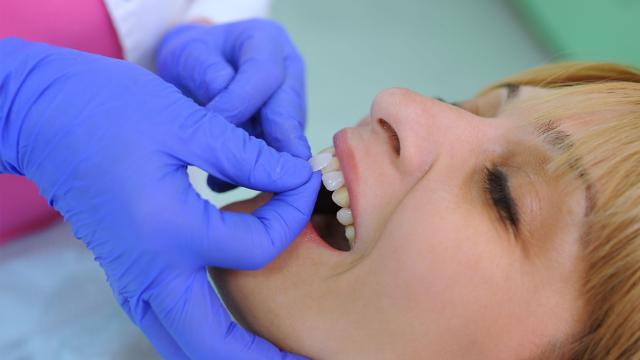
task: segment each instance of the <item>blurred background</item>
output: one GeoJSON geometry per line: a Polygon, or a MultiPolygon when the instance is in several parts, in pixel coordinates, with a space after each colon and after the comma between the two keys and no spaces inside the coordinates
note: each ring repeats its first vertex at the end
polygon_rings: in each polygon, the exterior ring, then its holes
{"type": "MultiPolygon", "coordinates": [[[[604,60],[640,65],[640,40],[636,38],[640,8],[640,1],[628,0],[397,0],[393,1],[375,0],[272,0],[272,17],[285,25],[307,62],[308,116],[307,133],[314,153],[329,145],[335,132],[354,123],[367,113],[372,99],[379,90],[394,86],[407,87],[424,94],[455,100],[467,98],[483,87],[501,78],[533,66],[556,60],[604,60]]],[[[156,358],[155,352],[117,306],[99,268],[81,242],[74,240],[68,225],[58,224],[46,230],[0,246],[0,359],[52,358],[57,359],[135,359],[156,358]]],[[[218,205],[251,195],[251,191],[240,189],[224,194],[214,194],[206,189],[204,174],[192,171],[194,182],[203,195],[218,205]]]]}

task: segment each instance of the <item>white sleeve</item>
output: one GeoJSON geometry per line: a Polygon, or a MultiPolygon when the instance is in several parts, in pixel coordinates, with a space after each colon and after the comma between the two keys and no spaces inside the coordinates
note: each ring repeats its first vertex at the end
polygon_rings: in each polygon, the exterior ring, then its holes
{"type": "Polygon", "coordinates": [[[270,0],[104,0],[119,38],[125,59],[153,70],[156,48],[166,32],[178,24],[194,20],[208,20],[218,23],[233,21],[254,17],[267,17],[270,0]]]}
{"type": "Polygon", "coordinates": [[[190,3],[190,0],[173,0],[169,1],[149,0],[104,0],[119,38],[125,59],[151,69],[153,69],[155,50],[163,35],[171,28],[181,21],[182,17],[190,3]]]}
{"type": "Polygon", "coordinates": [[[215,23],[220,23],[236,21],[256,17],[267,17],[269,12],[270,0],[193,0],[186,15],[186,20],[191,20],[206,19],[215,23]]]}

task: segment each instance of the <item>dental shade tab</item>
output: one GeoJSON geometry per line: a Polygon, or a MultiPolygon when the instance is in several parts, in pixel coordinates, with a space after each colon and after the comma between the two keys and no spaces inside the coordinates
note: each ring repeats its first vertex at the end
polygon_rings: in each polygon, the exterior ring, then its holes
{"type": "Polygon", "coordinates": [[[310,165],[311,165],[314,172],[320,170],[328,165],[331,160],[333,157],[333,155],[329,153],[321,153],[317,155],[312,157],[309,161],[310,165]]]}

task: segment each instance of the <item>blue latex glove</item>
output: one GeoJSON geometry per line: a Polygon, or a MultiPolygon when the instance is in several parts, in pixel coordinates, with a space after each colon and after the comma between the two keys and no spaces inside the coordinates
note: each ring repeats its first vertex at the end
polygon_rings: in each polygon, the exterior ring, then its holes
{"type": "MultiPolygon", "coordinates": [[[[160,45],[156,62],[159,75],[179,88],[209,110],[224,117],[229,121],[243,128],[256,137],[263,138],[271,147],[305,159],[310,158],[310,149],[304,133],[306,111],[304,73],[304,62],[285,31],[278,23],[269,20],[256,19],[220,25],[182,25],[169,32],[160,45]]],[[[208,184],[215,191],[225,191],[234,187],[216,177],[209,176],[208,184]]]]}
{"type": "Polygon", "coordinates": [[[25,175],[37,184],[41,192],[72,226],[75,236],[85,242],[103,269],[120,305],[165,358],[226,359],[268,359],[293,358],[233,323],[209,284],[205,267],[209,265],[228,268],[255,269],[267,264],[299,233],[310,216],[319,186],[319,174],[313,174],[306,161],[276,151],[219,116],[200,107],[174,87],[147,71],[126,62],[14,39],[0,40],[0,171],[25,175]],[[271,201],[250,215],[220,211],[198,196],[189,183],[185,167],[193,164],[226,181],[248,187],[277,193],[271,201]]]}

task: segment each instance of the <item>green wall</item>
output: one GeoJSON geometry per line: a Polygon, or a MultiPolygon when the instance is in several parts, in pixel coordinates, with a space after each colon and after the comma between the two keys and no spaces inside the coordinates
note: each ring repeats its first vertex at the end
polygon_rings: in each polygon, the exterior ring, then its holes
{"type": "Polygon", "coordinates": [[[634,0],[514,0],[519,12],[541,40],[547,47],[553,58],[564,59],[619,62],[640,66],[640,1],[634,0]]]}

